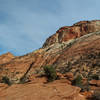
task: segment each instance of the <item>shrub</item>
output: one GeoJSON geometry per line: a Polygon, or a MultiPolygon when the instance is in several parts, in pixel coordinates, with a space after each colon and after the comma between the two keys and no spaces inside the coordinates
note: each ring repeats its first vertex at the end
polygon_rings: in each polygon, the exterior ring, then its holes
{"type": "Polygon", "coordinates": [[[82,83],[81,88],[81,92],[90,91],[90,85],[89,84],[85,84],[83,85],[82,83]]]}
{"type": "Polygon", "coordinates": [[[77,86],[81,88],[82,86],[82,77],[79,75],[73,80],[72,85],[73,85],[77,86]]]}
{"type": "Polygon", "coordinates": [[[84,84],[83,84],[81,75],[79,75],[72,81],[72,85],[77,86],[81,88],[81,92],[90,91],[90,86],[88,82],[88,81],[84,84]]]}
{"type": "Polygon", "coordinates": [[[55,68],[52,66],[45,66],[43,67],[46,77],[47,77],[49,82],[52,81],[56,80],[57,78],[57,76],[55,68]]]}
{"type": "Polygon", "coordinates": [[[2,79],[2,81],[1,82],[9,85],[10,86],[12,84],[10,80],[7,76],[3,76],[2,79]]]}
{"type": "Polygon", "coordinates": [[[21,77],[19,81],[19,84],[23,84],[29,82],[29,79],[26,77],[21,77]]]}

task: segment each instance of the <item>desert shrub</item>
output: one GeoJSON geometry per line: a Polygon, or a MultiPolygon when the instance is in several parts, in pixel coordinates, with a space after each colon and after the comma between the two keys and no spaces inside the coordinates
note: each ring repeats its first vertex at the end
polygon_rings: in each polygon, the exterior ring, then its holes
{"type": "Polygon", "coordinates": [[[83,76],[79,75],[72,81],[72,85],[77,86],[81,88],[81,92],[88,91],[90,91],[90,86],[88,80],[84,85],[82,81],[82,77],[83,76]]]}
{"type": "Polygon", "coordinates": [[[2,79],[2,81],[1,82],[9,85],[10,86],[12,84],[10,80],[7,76],[3,76],[2,79]]]}
{"type": "Polygon", "coordinates": [[[46,77],[47,77],[49,82],[52,81],[56,80],[57,78],[56,69],[52,66],[45,66],[43,67],[46,77]]]}
{"type": "Polygon", "coordinates": [[[90,87],[89,83],[83,85],[82,83],[81,88],[81,92],[90,91],[90,87]]]}
{"type": "Polygon", "coordinates": [[[19,84],[23,84],[29,82],[29,81],[28,77],[21,77],[19,81],[19,84]]]}
{"type": "Polygon", "coordinates": [[[81,75],[79,75],[72,81],[72,85],[79,86],[77,87],[82,87],[82,79],[81,75]]]}

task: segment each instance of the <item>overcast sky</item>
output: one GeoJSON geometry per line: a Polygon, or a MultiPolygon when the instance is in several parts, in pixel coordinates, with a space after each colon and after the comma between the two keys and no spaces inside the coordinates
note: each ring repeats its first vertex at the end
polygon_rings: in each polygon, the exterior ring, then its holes
{"type": "Polygon", "coordinates": [[[100,6],[100,0],[0,0],[0,54],[8,52],[11,52],[16,55],[22,55],[33,51],[41,47],[44,42],[46,39],[48,37],[56,32],[56,30],[63,26],[71,25],[75,23],[76,22],[83,20],[89,20],[100,19],[100,12],[99,14],[100,6]]]}

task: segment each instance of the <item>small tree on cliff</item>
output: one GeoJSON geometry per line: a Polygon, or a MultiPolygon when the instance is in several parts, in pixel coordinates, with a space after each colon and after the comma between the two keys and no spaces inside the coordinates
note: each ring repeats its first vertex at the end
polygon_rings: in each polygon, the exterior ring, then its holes
{"type": "Polygon", "coordinates": [[[56,80],[57,78],[56,69],[52,66],[45,66],[43,67],[46,77],[47,77],[49,82],[52,81],[56,80]]]}
{"type": "Polygon", "coordinates": [[[12,84],[10,80],[7,76],[3,76],[2,79],[2,81],[1,82],[9,85],[10,86],[12,84]]]}
{"type": "Polygon", "coordinates": [[[79,75],[73,80],[72,85],[74,85],[80,87],[82,87],[82,79],[81,75],[79,75]]]}

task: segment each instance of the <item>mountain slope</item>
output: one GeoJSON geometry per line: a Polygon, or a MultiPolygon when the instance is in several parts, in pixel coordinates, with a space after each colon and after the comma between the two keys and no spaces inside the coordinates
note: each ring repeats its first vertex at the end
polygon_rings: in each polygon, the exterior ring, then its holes
{"type": "Polygon", "coordinates": [[[39,70],[41,71],[43,66],[48,65],[52,65],[55,67],[57,67],[57,71],[62,72],[60,73],[73,72],[75,76],[79,74],[80,72],[84,77],[88,77],[89,75],[98,74],[100,73],[100,68],[99,70],[100,62],[100,21],[98,20],[95,20],[91,21],[82,21],[77,23],[72,26],[68,26],[60,28],[56,33],[47,39],[42,48],[39,49],[31,53],[27,54],[23,56],[15,57],[8,62],[3,62],[5,63],[0,64],[0,78],[2,78],[2,76],[7,76],[14,82],[18,82],[20,79],[26,72],[29,68],[32,63],[32,66],[28,73],[27,72],[27,77],[29,77],[34,74],[35,74],[37,70],[39,70]]]}

